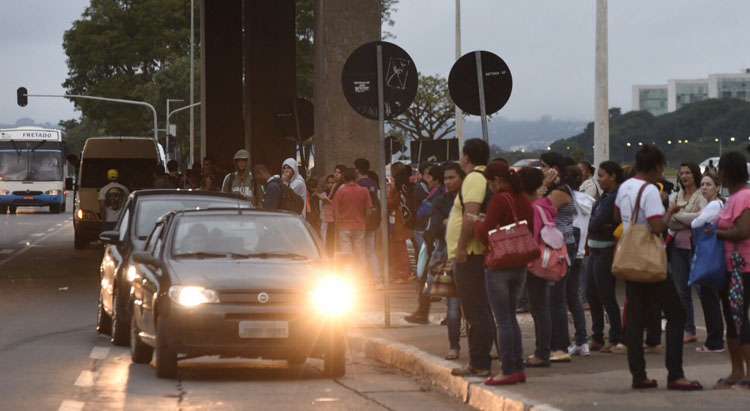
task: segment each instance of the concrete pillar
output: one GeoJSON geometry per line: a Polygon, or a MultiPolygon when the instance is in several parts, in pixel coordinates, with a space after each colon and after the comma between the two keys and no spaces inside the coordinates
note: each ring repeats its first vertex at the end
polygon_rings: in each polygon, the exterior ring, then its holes
{"type": "MultiPolygon", "coordinates": [[[[352,164],[357,157],[367,158],[373,166],[379,163],[379,156],[384,156],[384,149],[378,140],[377,122],[363,118],[349,106],[343,94],[341,83],[341,70],[350,53],[364,43],[381,39],[381,20],[378,0],[315,0],[315,75],[314,94],[315,116],[315,175],[321,176],[332,172],[336,164],[352,164]]],[[[379,174],[384,170],[376,170],[379,174]]]]}
{"type": "Polygon", "coordinates": [[[610,151],[609,146],[610,142],[609,129],[608,76],[608,21],[607,0],[596,0],[596,31],[595,84],[595,119],[594,142],[594,162],[596,168],[603,161],[609,160],[610,151]]]}
{"type": "Polygon", "coordinates": [[[243,126],[242,49],[242,1],[238,0],[225,1],[201,0],[201,85],[202,104],[201,115],[201,155],[210,157],[220,168],[232,167],[232,157],[235,150],[245,147],[243,126]]]}

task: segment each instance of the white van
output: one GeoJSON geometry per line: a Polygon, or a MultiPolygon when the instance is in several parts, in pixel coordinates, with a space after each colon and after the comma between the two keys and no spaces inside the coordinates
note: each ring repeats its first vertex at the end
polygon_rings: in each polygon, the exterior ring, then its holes
{"type": "Polygon", "coordinates": [[[107,179],[107,170],[116,169],[119,174],[118,182],[123,185],[130,191],[152,187],[155,171],[159,168],[166,170],[162,147],[153,138],[143,137],[93,137],[86,140],[81,156],[74,208],[75,248],[80,249],[90,242],[97,240],[103,228],[102,212],[99,201],[99,190],[110,182],[107,179]]]}

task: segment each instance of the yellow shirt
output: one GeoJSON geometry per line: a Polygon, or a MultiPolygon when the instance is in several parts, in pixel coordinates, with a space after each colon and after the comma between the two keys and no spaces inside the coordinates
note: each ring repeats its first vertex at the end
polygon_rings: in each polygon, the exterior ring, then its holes
{"type": "MultiPolygon", "coordinates": [[[[460,197],[456,196],[453,207],[451,209],[446,229],[446,241],[449,260],[455,258],[456,254],[463,221],[463,215],[464,211],[461,202],[460,197]]],[[[476,203],[483,204],[487,187],[486,179],[482,173],[472,172],[467,175],[462,184],[461,191],[464,204],[471,203],[476,203]]],[[[477,239],[472,237],[467,246],[467,254],[481,255],[485,253],[485,246],[477,239]]],[[[478,166],[473,170],[484,172],[486,166],[478,166]]]]}

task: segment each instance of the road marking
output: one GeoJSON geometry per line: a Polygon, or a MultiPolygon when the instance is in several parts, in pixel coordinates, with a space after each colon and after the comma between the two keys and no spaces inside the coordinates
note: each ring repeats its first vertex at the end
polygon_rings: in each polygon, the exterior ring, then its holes
{"type": "Polygon", "coordinates": [[[21,241],[17,244],[24,245],[28,245],[31,243],[27,240],[23,240],[21,241]]]}
{"type": "Polygon", "coordinates": [[[80,373],[79,377],[75,381],[74,385],[81,387],[90,387],[94,385],[94,380],[95,374],[93,371],[85,370],[80,373]]]}
{"type": "Polygon", "coordinates": [[[47,232],[51,232],[55,230],[55,228],[51,228],[47,230],[47,232]]]}
{"type": "MultiPolygon", "coordinates": [[[[0,261],[0,267],[1,267],[31,249],[32,241],[25,240],[18,243],[26,246],[15,253],[15,254],[11,255],[6,259],[0,261]]],[[[34,242],[34,246],[35,245],[45,240],[49,237],[61,231],[61,228],[43,235],[34,242]]]]}
{"type": "Polygon", "coordinates": [[[33,237],[41,237],[45,235],[44,233],[34,233],[30,235],[33,237]]]}
{"type": "Polygon", "coordinates": [[[111,348],[105,347],[95,346],[92,350],[89,356],[91,358],[97,360],[103,360],[108,356],[110,349],[111,348]]]}
{"type": "Polygon", "coordinates": [[[15,250],[16,249],[0,249],[0,255],[12,254],[15,250]]]}
{"type": "Polygon", "coordinates": [[[58,411],[80,411],[84,409],[85,403],[78,401],[68,400],[64,400],[58,409],[58,411]]]}

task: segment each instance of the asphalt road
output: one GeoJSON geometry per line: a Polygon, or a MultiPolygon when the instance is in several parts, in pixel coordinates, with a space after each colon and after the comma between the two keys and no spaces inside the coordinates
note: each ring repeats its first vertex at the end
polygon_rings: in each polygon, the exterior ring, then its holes
{"type": "Polygon", "coordinates": [[[274,410],[463,410],[466,406],[418,381],[350,352],[347,376],[336,381],[321,376],[322,362],[311,360],[299,369],[288,369],[284,363],[242,360],[194,359],[181,364],[178,380],[158,380],[151,366],[131,364],[127,349],[111,346],[108,340],[94,331],[101,247],[93,246],[86,250],[74,251],[72,242],[73,232],[71,213],[53,215],[31,208],[22,208],[16,216],[0,215],[0,360],[0,409],[7,410],[231,410],[263,409],[274,410]]]}

